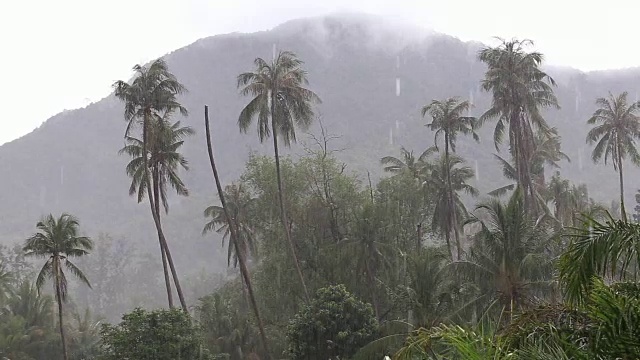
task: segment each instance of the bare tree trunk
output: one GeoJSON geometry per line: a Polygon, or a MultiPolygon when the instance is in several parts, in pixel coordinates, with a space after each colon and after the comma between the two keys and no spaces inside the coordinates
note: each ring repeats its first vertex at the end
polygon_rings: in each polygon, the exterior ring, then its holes
{"type": "Polygon", "coordinates": [[[227,220],[230,232],[231,240],[237,254],[242,276],[246,285],[251,303],[258,325],[263,346],[267,359],[270,359],[270,354],[262,320],[258,306],[255,298],[248,268],[247,269],[245,256],[238,243],[238,235],[236,230],[235,223],[232,219],[228,211],[225,200],[224,195],[215,162],[212,149],[210,131],[208,113],[208,106],[205,105],[205,125],[207,141],[207,146],[210,163],[212,169],[217,190],[225,216],[227,220]]]}
{"type": "MultiPolygon", "coordinates": [[[[152,215],[161,245],[165,252],[167,259],[181,304],[184,311],[188,314],[188,308],[185,300],[182,291],[172,257],[165,238],[158,215],[156,212],[155,202],[153,196],[148,196],[152,215]]],[[[152,182],[148,165],[147,153],[148,121],[148,115],[145,115],[143,122],[143,140],[142,144],[143,150],[143,165],[145,173],[145,177],[148,185],[152,182]]]]}
{"type": "Polygon", "coordinates": [[[272,101],[271,112],[271,116],[272,134],[274,146],[276,170],[277,177],[278,193],[282,224],[285,231],[285,235],[289,245],[295,267],[303,289],[306,301],[309,302],[309,296],[303,274],[301,270],[294,243],[291,237],[290,229],[289,229],[287,216],[284,203],[284,199],[279,157],[278,139],[277,129],[273,118],[274,110],[273,102],[272,101]]]}
{"type": "MultiPolygon", "coordinates": [[[[168,300],[169,308],[174,308],[171,281],[169,275],[169,271],[167,263],[167,258],[166,253],[160,241],[159,243],[161,252],[162,263],[167,295],[168,300]]],[[[153,175],[153,197],[154,197],[156,213],[158,214],[158,218],[160,221],[160,216],[159,201],[160,203],[159,194],[158,181],[157,168],[153,175]]]]}
{"type": "Polygon", "coordinates": [[[55,284],[56,298],[58,305],[59,327],[59,331],[60,333],[64,360],[68,360],[68,355],[65,335],[63,323],[63,303],[62,294],[60,286],[60,265],[57,256],[53,261],[54,272],[55,274],[55,284]]]}

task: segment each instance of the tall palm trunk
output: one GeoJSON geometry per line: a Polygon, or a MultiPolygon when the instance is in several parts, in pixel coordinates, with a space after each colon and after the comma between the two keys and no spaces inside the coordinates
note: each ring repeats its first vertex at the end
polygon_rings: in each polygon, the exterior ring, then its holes
{"type": "MultiPolygon", "coordinates": [[[[167,258],[166,253],[160,242],[159,242],[161,253],[162,263],[167,295],[168,300],[169,308],[173,308],[173,297],[167,262],[167,258]]],[[[153,195],[155,203],[155,207],[158,218],[160,221],[160,205],[159,207],[160,200],[159,198],[158,169],[154,167],[153,176],[153,195]]]]}
{"type": "Polygon", "coordinates": [[[59,327],[59,331],[60,333],[64,360],[68,360],[68,355],[65,335],[63,323],[63,304],[62,293],[60,285],[61,280],[60,275],[60,267],[58,255],[53,258],[53,270],[55,274],[55,286],[56,298],[58,305],[59,327]]]}
{"type": "Polygon", "coordinates": [[[624,191],[623,170],[622,157],[620,151],[620,144],[617,145],[618,151],[617,150],[619,176],[620,194],[620,199],[621,217],[623,221],[626,221],[627,219],[624,201],[624,191]]]}
{"type": "MultiPolygon", "coordinates": [[[[185,300],[182,291],[172,257],[165,238],[158,215],[156,211],[155,200],[152,196],[148,196],[152,215],[156,229],[162,248],[164,249],[178,295],[182,307],[185,313],[188,313],[188,308],[185,300]]],[[[151,178],[148,164],[147,153],[147,149],[149,118],[150,116],[147,112],[143,121],[143,140],[142,145],[143,161],[143,165],[145,173],[145,179],[149,188],[151,178]]]]}
{"type": "Polygon", "coordinates": [[[232,219],[228,211],[217,169],[215,163],[211,142],[208,112],[208,106],[205,105],[205,126],[207,141],[207,146],[210,163],[212,169],[217,190],[229,229],[232,242],[236,252],[240,266],[242,276],[246,285],[249,297],[258,325],[263,346],[267,359],[271,358],[262,320],[258,306],[255,298],[248,268],[247,269],[245,256],[238,243],[238,234],[236,230],[236,224],[232,219]]]}
{"type": "Polygon", "coordinates": [[[453,195],[453,190],[450,172],[449,147],[449,136],[448,131],[445,131],[445,154],[446,170],[447,184],[448,202],[451,222],[449,231],[453,231],[456,243],[457,253],[457,260],[461,259],[462,252],[459,232],[458,227],[457,215],[456,206],[453,195]]]}
{"type": "Polygon", "coordinates": [[[301,270],[294,243],[291,237],[288,221],[284,204],[283,186],[282,185],[279,154],[277,129],[274,117],[275,109],[274,100],[276,100],[274,95],[272,93],[271,102],[271,118],[272,134],[274,146],[277,179],[279,203],[281,215],[281,220],[290,249],[297,273],[304,291],[306,301],[309,301],[309,296],[304,278],[301,270]]]}

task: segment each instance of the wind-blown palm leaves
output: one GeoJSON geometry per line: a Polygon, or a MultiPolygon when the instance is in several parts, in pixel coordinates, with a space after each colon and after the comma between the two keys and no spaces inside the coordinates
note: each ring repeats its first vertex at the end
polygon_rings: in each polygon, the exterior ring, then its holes
{"type": "MultiPolygon", "coordinates": [[[[131,131],[140,124],[142,128],[141,144],[141,154],[148,154],[154,140],[152,136],[154,124],[162,124],[162,120],[167,116],[177,111],[185,116],[189,113],[177,100],[177,96],[185,92],[185,88],[169,70],[163,59],[157,59],[148,67],[137,65],[133,68],[136,75],[131,84],[121,80],[114,83],[115,95],[125,103],[124,117],[128,124],[125,131],[125,138],[131,137],[131,131]]],[[[188,310],[173,261],[161,224],[159,206],[154,196],[149,196],[149,202],[162,253],[163,259],[166,257],[183,310],[188,313],[188,310]]],[[[152,175],[150,170],[148,156],[142,156],[142,169],[145,179],[144,184],[151,184],[152,175]]],[[[170,306],[172,305],[170,283],[166,280],[167,292],[170,306]]]]}
{"type": "Polygon", "coordinates": [[[273,140],[281,217],[282,225],[286,235],[297,271],[307,299],[309,298],[304,278],[302,274],[294,243],[291,236],[284,203],[284,196],[281,178],[278,140],[281,136],[285,146],[289,146],[292,141],[296,142],[295,125],[304,129],[309,126],[314,117],[313,104],[321,102],[320,98],[312,91],[304,87],[308,83],[306,71],[302,67],[303,63],[294,53],[287,51],[281,51],[270,65],[260,57],[254,60],[255,71],[240,74],[237,79],[237,85],[242,95],[252,97],[249,103],[244,107],[239,116],[238,124],[242,132],[246,132],[255,118],[257,118],[258,135],[261,142],[270,136],[273,140]]]}
{"type": "Polygon", "coordinates": [[[435,204],[432,221],[432,229],[436,230],[445,235],[446,242],[449,253],[453,255],[453,249],[451,245],[451,234],[456,240],[456,251],[458,260],[462,257],[462,245],[456,232],[460,232],[460,224],[457,219],[466,219],[467,215],[467,211],[459,195],[461,191],[473,196],[477,196],[478,192],[474,187],[468,184],[468,181],[474,177],[474,171],[469,167],[464,165],[464,160],[460,157],[456,155],[450,155],[448,162],[444,154],[442,155],[435,164],[429,165],[429,175],[426,179],[426,186],[434,192],[435,204]]]}
{"type": "MultiPolygon", "coordinates": [[[[238,227],[236,232],[239,237],[239,247],[244,251],[246,259],[251,254],[255,254],[256,247],[255,240],[255,233],[250,222],[251,208],[254,202],[246,188],[241,184],[237,185],[233,184],[226,187],[225,192],[225,197],[227,206],[232,219],[232,223],[238,227]]],[[[203,231],[203,235],[211,231],[215,231],[223,236],[223,248],[225,240],[229,239],[230,234],[229,223],[226,218],[223,208],[217,205],[213,205],[205,208],[204,215],[211,220],[206,223],[203,231]]],[[[233,257],[234,268],[238,262],[238,256],[233,245],[229,242],[227,257],[228,264],[229,266],[233,257]]]]}
{"type": "MultiPolygon", "coordinates": [[[[152,141],[148,147],[148,165],[151,171],[151,181],[152,187],[151,191],[156,201],[156,206],[160,206],[160,201],[167,213],[169,207],[167,199],[167,185],[171,186],[178,195],[188,196],[188,189],[180,178],[178,172],[180,168],[188,170],[188,162],[178,149],[184,144],[184,138],[195,133],[190,127],[182,127],[180,121],[170,124],[167,119],[161,119],[149,129],[152,141]]],[[[132,179],[129,195],[137,194],[137,201],[142,203],[148,191],[148,187],[143,164],[144,160],[142,155],[143,147],[142,141],[132,136],[126,136],[127,145],[120,150],[120,154],[127,154],[133,158],[126,167],[126,172],[132,179]]]]}
{"type": "Polygon", "coordinates": [[[518,188],[505,205],[495,198],[477,206],[476,215],[467,223],[478,223],[481,228],[466,260],[452,264],[457,272],[477,286],[479,291],[476,304],[482,312],[488,311],[496,302],[499,306],[498,310],[505,310],[512,315],[514,310],[529,304],[549,286],[552,270],[552,258],[546,251],[546,247],[552,236],[544,226],[544,222],[530,217],[525,208],[522,194],[518,188]]]}
{"type": "Polygon", "coordinates": [[[41,289],[47,279],[52,279],[54,288],[55,298],[58,304],[59,324],[64,359],[68,360],[67,347],[63,322],[63,304],[67,298],[67,279],[64,271],[64,267],[83,283],[90,287],[89,281],[81,270],[71,262],[69,258],[85,256],[93,246],[92,242],[88,237],[79,236],[78,231],[79,223],[76,218],[68,214],[63,214],[57,219],[50,214],[36,224],[38,232],[26,240],[24,249],[26,256],[45,258],[46,260],[36,279],[36,288],[41,289]]]}
{"type": "Polygon", "coordinates": [[[465,135],[472,135],[474,140],[479,141],[479,137],[475,132],[477,119],[473,117],[462,115],[469,110],[471,106],[470,101],[463,101],[455,97],[444,100],[433,100],[430,104],[423,107],[422,112],[423,117],[429,114],[432,118],[432,122],[426,125],[429,129],[435,132],[435,146],[437,147],[440,136],[444,136],[445,155],[449,153],[449,147],[454,153],[456,150],[456,142],[458,133],[465,135]]]}
{"type": "Polygon", "coordinates": [[[565,285],[566,297],[570,302],[579,304],[583,303],[588,295],[594,276],[608,277],[620,280],[629,279],[636,279],[640,271],[638,267],[640,263],[640,224],[631,223],[624,220],[616,220],[609,215],[605,221],[598,221],[590,217],[585,217],[582,225],[574,229],[568,236],[572,240],[560,260],[560,277],[565,285]]]}
{"type": "Polygon", "coordinates": [[[543,54],[536,52],[526,52],[525,48],[533,43],[528,40],[513,40],[509,41],[502,40],[502,44],[496,47],[489,47],[482,49],[479,53],[479,59],[487,65],[488,69],[482,82],[482,89],[493,94],[492,107],[479,118],[480,124],[491,119],[498,119],[494,132],[494,142],[497,150],[507,131],[509,141],[510,151],[515,164],[517,183],[523,190],[525,204],[535,210],[533,181],[531,177],[531,165],[529,160],[534,149],[534,129],[548,134],[549,128],[540,111],[543,108],[559,106],[552,88],[555,84],[554,80],[539,68],[543,60],[543,54]]]}
{"type": "Polygon", "coordinates": [[[402,158],[398,158],[391,156],[386,156],[381,159],[381,163],[384,167],[384,171],[395,174],[407,173],[417,179],[423,179],[427,174],[427,165],[429,156],[430,156],[438,150],[434,146],[427,149],[416,158],[413,153],[413,151],[409,151],[403,147],[401,147],[401,154],[402,158]]]}
{"type": "Polygon", "coordinates": [[[640,102],[628,103],[626,91],[615,97],[610,93],[608,98],[600,98],[596,100],[598,108],[587,122],[594,126],[587,135],[587,143],[596,144],[592,153],[592,159],[595,163],[604,157],[604,163],[611,159],[615,170],[619,173],[620,197],[620,206],[622,218],[626,220],[626,213],[624,202],[623,161],[628,158],[635,164],[640,164],[640,155],[636,147],[636,139],[640,138],[640,102]]]}

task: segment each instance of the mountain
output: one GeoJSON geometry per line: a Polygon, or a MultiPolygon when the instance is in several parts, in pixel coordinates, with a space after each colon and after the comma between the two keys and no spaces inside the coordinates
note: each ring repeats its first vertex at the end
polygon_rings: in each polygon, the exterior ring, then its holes
{"type": "MultiPolygon", "coordinates": [[[[475,105],[471,114],[480,115],[489,105],[490,97],[478,87],[485,69],[477,60],[477,52],[483,45],[412,27],[390,23],[381,18],[361,15],[336,15],[291,21],[268,31],[249,34],[231,34],[209,37],[165,55],[170,68],[190,91],[180,99],[191,113],[183,122],[198,131],[183,148],[192,169],[183,176],[192,193],[189,198],[171,197],[171,210],[166,222],[166,230],[181,273],[193,274],[203,269],[222,273],[227,264],[218,239],[202,238],[203,208],[216,201],[205,148],[203,106],[209,104],[212,119],[214,144],[224,182],[230,182],[239,176],[250,151],[272,154],[270,143],[260,144],[255,133],[241,134],[236,123],[239,112],[247,100],[237,94],[236,74],[252,69],[254,57],[270,58],[275,50],[293,50],[306,62],[311,87],[324,101],[317,109],[330,133],[342,136],[333,146],[345,149],[338,154],[351,170],[362,174],[369,170],[376,178],[382,175],[379,160],[383,155],[398,154],[400,146],[420,151],[433,144],[433,135],[423,125],[429,121],[420,117],[420,108],[431,100],[454,96],[468,97],[475,105]]],[[[34,230],[36,221],[45,213],[69,212],[78,216],[87,235],[108,233],[156,256],[157,245],[147,204],[139,204],[127,194],[129,181],[123,169],[128,159],[116,153],[123,145],[123,104],[111,95],[84,108],[58,114],[28,135],[0,147],[0,168],[4,170],[0,182],[0,243],[20,242],[34,230]]],[[[577,182],[588,183],[592,196],[607,203],[617,198],[617,179],[611,167],[591,164],[589,145],[585,145],[586,121],[595,108],[594,100],[610,92],[629,91],[631,99],[637,99],[640,88],[640,69],[585,73],[575,70],[549,67],[547,71],[559,81],[556,92],[563,109],[547,111],[548,123],[558,128],[563,140],[563,149],[572,159],[572,163],[563,163],[562,174],[577,182]]],[[[457,149],[478,171],[476,185],[485,192],[506,184],[492,154],[496,152],[492,139],[493,124],[489,123],[481,130],[481,144],[462,138],[457,149]]],[[[638,169],[628,167],[626,196],[632,209],[638,169]]],[[[294,156],[305,152],[299,143],[288,152],[294,156]]],[[[305,136],[301,132],[298,138],[304,142],[305,136]]],[[[309,131],[318,131],[315,124],[309,131]]]]}

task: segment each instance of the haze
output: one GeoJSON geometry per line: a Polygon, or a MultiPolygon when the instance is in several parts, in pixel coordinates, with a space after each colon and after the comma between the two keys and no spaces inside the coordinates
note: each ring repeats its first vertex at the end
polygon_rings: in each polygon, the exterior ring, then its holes
{"type": "Polygon", "coordinates": [[[407,1],[361,0],[348,2],[329,0],[323,2],[279,0],[266,2],[257,0],[221,1],[189,0],[185,1],[171,0],[104,1],[61,0],[57,1],[4,1],[0,8],[0,36],[3,54],[0,65],[4,71],[2,93],[4,117],[0,123],[0,144],[26,134],[51,116],[63,110],[82,107],[109,94],[112,80],[129,77],[132,65],[152,59],[203,37],[230,32],[251,32],[268,29],[289,19],[338,12],[362,12],[384,15],[392,19],[420,25],[467,40],[491,42],[493,36],[530,38],[536,41],[536,47],[546,55],[548,64],[573,67],[586,71],[637,66],[640,61],[640,51],[635,45],[635,17],[638,6],[629,1],[606,7],[593,3],[545,0],[521,5],[505,0],[467,1],[407,1]]]}

